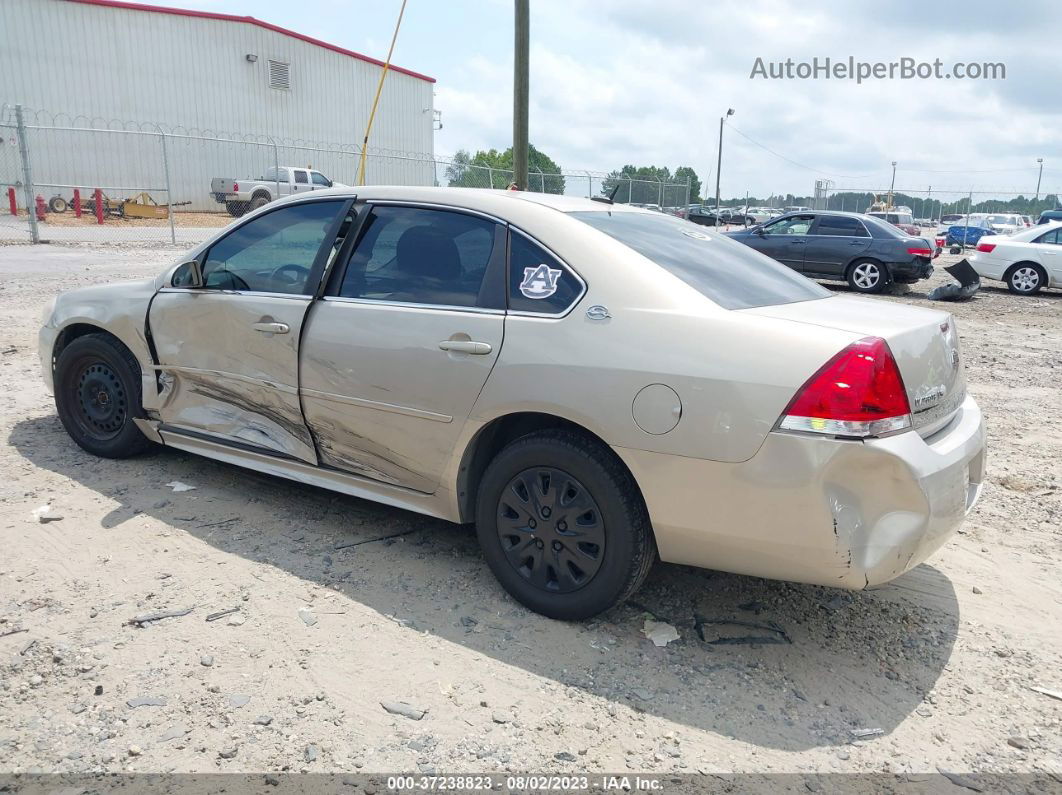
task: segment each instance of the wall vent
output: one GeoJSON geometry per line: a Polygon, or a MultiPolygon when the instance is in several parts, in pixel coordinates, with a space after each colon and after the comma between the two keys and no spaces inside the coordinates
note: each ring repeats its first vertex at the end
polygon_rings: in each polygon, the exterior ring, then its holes
{"type": "Polygon", "coordinates": [[[269,83],[271,88],[281,90],[290,90],[290,64],[273,60],[269,60],[269,83]]]}

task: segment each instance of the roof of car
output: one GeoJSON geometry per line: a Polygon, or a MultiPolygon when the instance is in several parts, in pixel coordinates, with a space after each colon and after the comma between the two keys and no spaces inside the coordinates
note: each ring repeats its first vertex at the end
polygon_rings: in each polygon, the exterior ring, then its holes
{"type": "Polygon", "coordinates": [[[649,210],[618,203],[612,204],[605,201],[594,201],[588,198],[526,191],[495,190],[478,188],[416,186],[363,186],[359,187],[342,187],[297,194],[286,199],[293,200],[326,196],[355,196],[367,200],[409,201],[448,205],[486,212],[503,213],[515,201],[532,203],[564,212],[587,211],[617,211],[660,214],[649,210]]]}

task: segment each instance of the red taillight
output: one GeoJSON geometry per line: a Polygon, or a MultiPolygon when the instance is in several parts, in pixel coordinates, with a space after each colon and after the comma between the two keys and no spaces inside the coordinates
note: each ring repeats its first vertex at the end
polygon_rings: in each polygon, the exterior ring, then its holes
{"type": "Polygon", "coordinates": [[[931,257],[933,253],[931,249],[922,247],[911,247],[907,249],[907,253],[910,255],[926,257],[931,257]]]}
{"type": "Polygon", "coordinates": [[[976,249],[978,252],[991,253],[997,245],[992,243],[981,242],[977,245],[976,249]]]}
{"type": "Polygon", "coordinates": [[[812,432],[843,436],[866,437],[903,429],[911,426],[911,411],[903,381],[893,356],[885,340],[877,337],[866,337],[850,345],[832,358],[800,389],[783,414],[779,427],[786,430],[812,432]]]}
{"type": "Polygon", "coordinates": [[[237,192],[239,191],[239,187],[238,183],[234,182],[233,185],[233,192],[237,192]]]}

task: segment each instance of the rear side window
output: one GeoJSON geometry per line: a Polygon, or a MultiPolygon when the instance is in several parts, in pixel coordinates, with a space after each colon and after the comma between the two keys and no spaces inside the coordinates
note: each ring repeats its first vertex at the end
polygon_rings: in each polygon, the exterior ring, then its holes
{"type": "Polygon", "coordinates": [[[582,211],[571,213],[571,216],[614,238],[679,278],[724,309],[739,309],[796,302],[829,297],[831,292],[764,255],[727,237],[702,231],[702,227],[672,216],[631,212],[582,211]]]}
{"type": "Polygon", "coordinates": [[[1062,236],[1059,229],[1055,229],[1041,236],[1036,242],[1043,244],[1058,244],[1062,243],[1062,236]]]}
{"type": "Polygon", "coordinates": [[[517,231],[512,230],[510,237],[509,278],[509,310],[554,315],[565,313],[580,298],[583,291],[583,283],[574,273],[544,249],[517,231]]]}
{"type": "Polygon", "coordinates": [[[858,219],[841,216],[820,216],[814,233],[818,235],[858,237],[869,237],[869,233],[858,219]]]}
{"type": "Polygon", "coordinates": [[[297,170],[294,173],[295,182],[299,184],[308,184],[307,174],[305,171],[297,170]]]}
{"type": "Polygon", "coordinates": [[[376,206],[351,257],[339,292],[339,296],[394,302],[466,307],[476,306],[493,250],[496,224],[480,217],[433,209],[393,206],[376,206]]]}

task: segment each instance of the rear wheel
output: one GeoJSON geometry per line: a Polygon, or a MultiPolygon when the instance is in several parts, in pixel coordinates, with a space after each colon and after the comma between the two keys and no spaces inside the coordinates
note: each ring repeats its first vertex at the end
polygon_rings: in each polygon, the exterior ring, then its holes
{"type": "Polygon", "coordinates": [[[1009,271],[1006,277],[1006,282],[1009,290],[1014,293],[1022,295],[1033,295],[1037,293],[1045,286],[1047,278],[1046,273],[1042,267],[1033,263],[1020,263],[1009,271]]]}
{"type": "Polygon", "coordinates": [[[543,431],[517,439],[504,448],[489,465],[479,488],[476,519],[478,537],[488,564],[504,588],[522,604],[548,617],[564,620],[584,620],[628,598],[642,583],[657,555],[648,515],[633,479],[610,450],[589,437],[567,431],[543,431]]]}
{"type": "Polygon", "coordinates": [[[259,195],[252,198],[252,199],[249,205],[249,210],[252,211],[259,209],[269,203],[269,198],[265,196],[259,195]]]}
{"type": "Polygon", "coordinates": [[[104,334],[90,334],[76,339],[63,349],[57,360],[54,380],[57,411],[64,428],[77,444],[90,453],[107,458],[124,458],[143,452],[150,447],[150,443],[133,422],[134,417],[143,416],[139,365],[129,350],[114,338],[104,334]]]}
{"type": "Polygon", "coordinates": [[[848,283],[853,290],[865,293],[877,293],[881,291],[887,282],[887,271],[884,265],[875,260],[863,259],[855,262],[849,268],[847,278],[848,283]]]}
{"type": "Polygon", "coordinates": [[[248,205],[246,202],[238,201],[229,201],[225,203],[226,209],[231,216],[235,218],[239,218],[246,213],[248,209],[248,205]]]}

